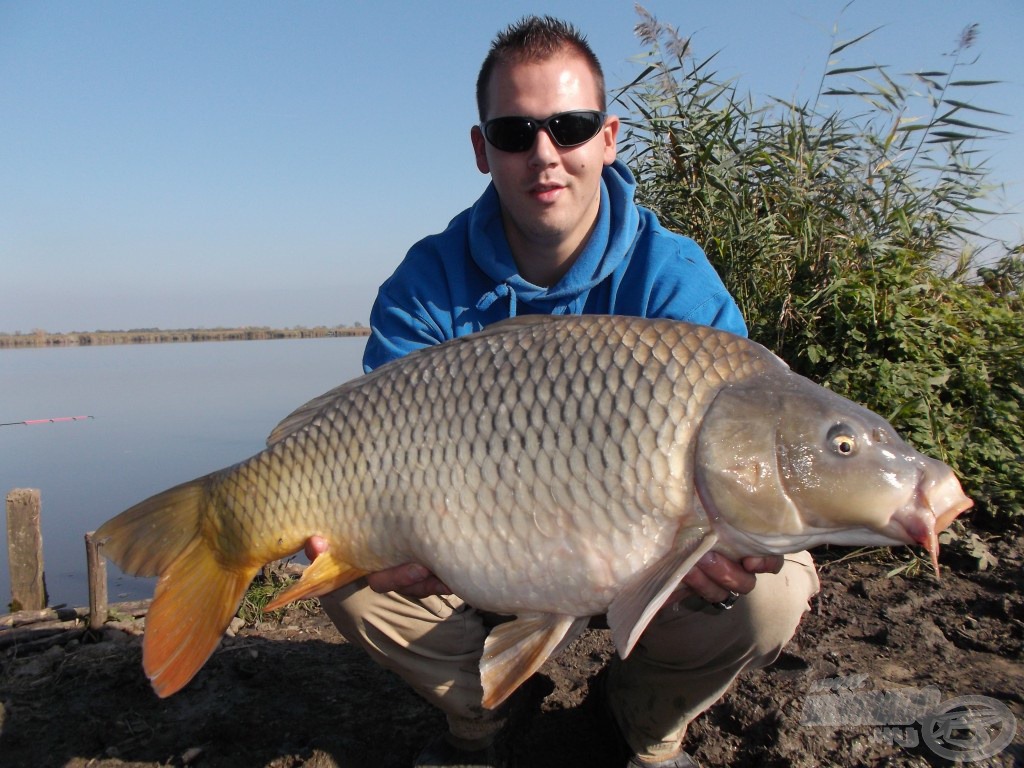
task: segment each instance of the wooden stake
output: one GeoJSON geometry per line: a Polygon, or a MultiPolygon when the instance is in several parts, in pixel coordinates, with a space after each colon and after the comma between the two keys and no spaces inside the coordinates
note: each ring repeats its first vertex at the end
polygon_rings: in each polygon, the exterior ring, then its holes
{"type": "Polygon", "coordinates": [[[8,493],[6,500],[8,555],[11,589],[11,606],[13,610],[40,610],[46,607],[46,596],[44,576],[41,525],[41,498],[39,489],[13,489],[8,493]]]}
{"type": "Polygon", "coordinates": [[[88,584],[89,592],[89,627],[92,631],[101,629],[108,616],[108,600],[106,567],[105,560],[99,551],[99,546],[93,538],[95,532],[86,532],[85,539],[87,558],[88,584]]]}

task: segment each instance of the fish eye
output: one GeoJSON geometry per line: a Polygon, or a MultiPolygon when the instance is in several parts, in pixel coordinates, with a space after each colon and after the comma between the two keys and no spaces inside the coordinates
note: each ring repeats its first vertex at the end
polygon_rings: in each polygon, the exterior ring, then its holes
{"type": "Polygon", "coordinates": [[[839,424],[833,427],[828,434],[828,440],[831,450],[835,453],[841,456],[848,456],[852,455],[856,452],[857,444],[853,431],[846,425],[839,424]]]}

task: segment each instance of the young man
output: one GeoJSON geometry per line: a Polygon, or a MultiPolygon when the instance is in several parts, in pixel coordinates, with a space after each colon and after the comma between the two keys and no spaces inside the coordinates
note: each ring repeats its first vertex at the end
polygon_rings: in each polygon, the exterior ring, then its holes
{"type": "MultiPolygon", "coordinates": [[[[602,69],[585,40],[574,28],[555,19],[530,17],[499,33],[482,67],[476,88],[481,123],[470,130],[477,166],[492,182],[474,205],[456,217],[444,232],[418,242],[381,288],[371,314],[372,333],[363,360],[367,371],[420,347],[445,341],[517,314],[598,313],[670,317],[746,334],[739,310],[698,246],[691,240],[663,229],[652,213],[635,205],[633,175],[615,156],[619,118],[607,114],[602,69]]],[[[612,662],[606,686],[607,703],[631,751],[628,766],[696,766],[681,746],[688,724],[725,692],[740,671],[772,662],[792,635],[818,584],[809,556],[749,558],[738,564],[713,553],[704,557],[686,578],[681,601],[655,619],[628,660],[612,662]]],[[[426,747],[417,766],[495,766],[491,743],[504,722],[502,713],[482,709],[478,665],[488,628],[487,619],[457,597],[422,567],[411,563],[372,575],[365,581],[320,598],[324,608],[347,639],[358,644],[448,715],[449,732],[426,747]]],[[[323,550],[323,542],[314,538],[306,549],[312,556],[323,550]]]]}

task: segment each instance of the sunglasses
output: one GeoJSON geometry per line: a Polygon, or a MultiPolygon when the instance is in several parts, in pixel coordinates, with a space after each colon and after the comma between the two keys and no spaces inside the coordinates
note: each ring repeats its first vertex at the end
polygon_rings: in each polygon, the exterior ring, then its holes
{"type": "Polygon", "coordinates": [[[594,110],[575,110],[555,114],[543,120],[529,117],[517,116],[499,117],[483,122],[480,127],[487,140],[492,146],[501,151],[514,153],[527,151],[533,146],[539,130],[545,129],[556,145],[565,148],[581,145],[593,139],[600,131],[604,124],[607,113],[594,110]]]}

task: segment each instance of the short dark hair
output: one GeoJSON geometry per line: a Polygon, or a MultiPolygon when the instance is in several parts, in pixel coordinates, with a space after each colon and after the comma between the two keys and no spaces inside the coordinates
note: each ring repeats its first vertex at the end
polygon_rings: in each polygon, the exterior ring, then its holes
{"type": "Polygon", "coordinates": [[[480,121],[485,120],[490,79],[496,66],[502,63],[530,61],[543,61],[563,52],[575,53],[584,59],[594,76],[597,85],[599,105],[603,112],[606,107],[605,84],[603,72],[600,63],[583,34],[570,23],[546,15],[542,17],[527,16],[512,24],[496,36],[482,65],[477,79],[476,95],[480,121]]]}

